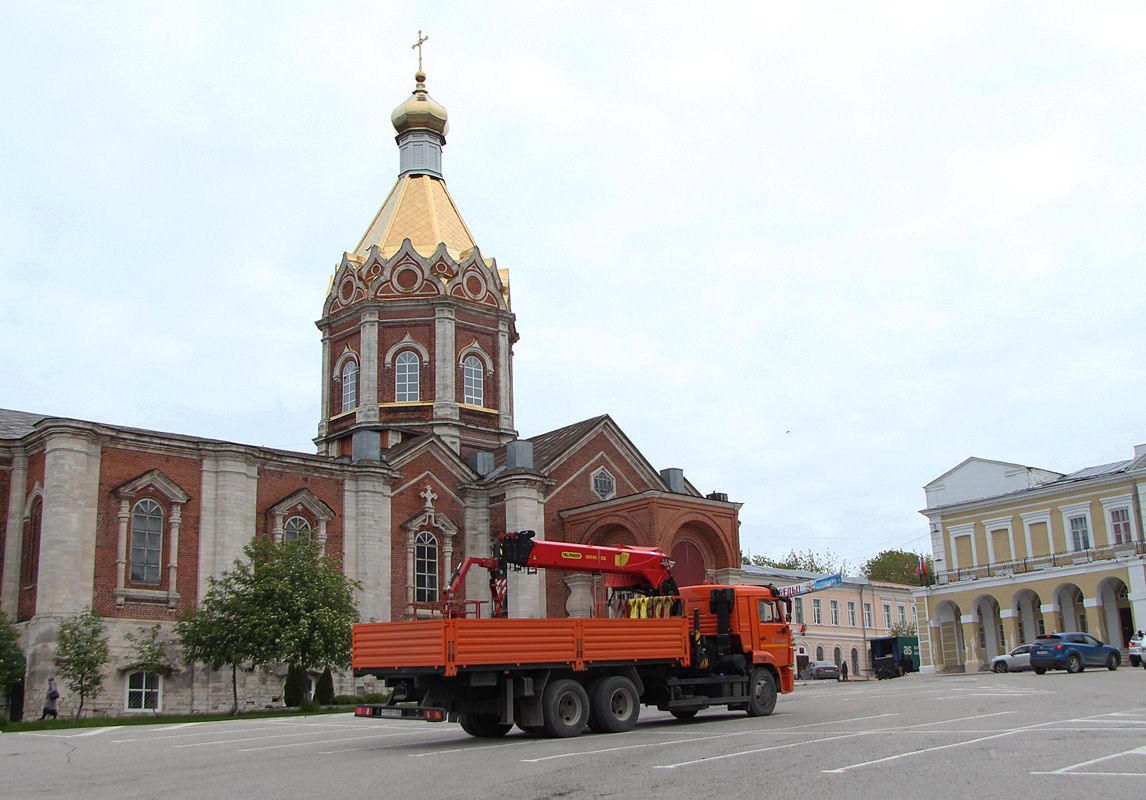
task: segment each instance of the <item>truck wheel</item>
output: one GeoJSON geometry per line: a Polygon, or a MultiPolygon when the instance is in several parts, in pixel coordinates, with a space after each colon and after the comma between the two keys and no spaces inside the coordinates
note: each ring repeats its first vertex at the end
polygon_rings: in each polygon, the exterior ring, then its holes
{"type": "Polygon", "coordinates": [[[459,722],[463,730],[470,735],[479,738],[498,738],[504,736],[513,726],[502,724],[496,714],[479,714],[464,712],[459,715],[459,722]]]}
{"type": "Polygon", "coordinates": [[[673,717],[679,720],[689,720],[695,717],[698,712],[698,709],[674,709],[669,711],[673,717]]]}
{"type": "Polygon", "coordinates": [[[749,700],[747,712],[751,717],[771,715],[776,703],[777,695],[775,680],[768,670],[760,668],[753,671],[749,681],[749,700]]]}
{"type": "Polygon", "coordinates": [[[590,712],[588,724],[593,731],[601,733],[609,733],[629,731],[635,726],[640,712],[640,700],[635,686],[631,680],[623,676],[607,676],[596,681],[592,686],[590,692],[590,712]]]}
{"type": "Polygon", "coordinates": [[[562,738],[577,736],[582,733],[587,724],[589,716],[589,703],[588,696],[583,686],[575,681],[568,679],[559,679],[549,684],[544,691],[542,704],[544,716],[544,729],[551,737],[562,738]]]}

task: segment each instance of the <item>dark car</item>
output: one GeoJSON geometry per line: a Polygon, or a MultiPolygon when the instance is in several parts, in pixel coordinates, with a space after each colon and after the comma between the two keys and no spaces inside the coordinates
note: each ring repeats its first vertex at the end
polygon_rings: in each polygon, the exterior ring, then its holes
{"type": "Polygon", "coordinates": [[[1090,634],[1078,632],[1039,634],[1032,646],[1030,654],[1030,665],[1036,674],[1044,674],[1047,669],[1064,669],[1071,673],[1081,672],[1086,666],[1105,667],[1111,670],[1117,669],[1121,658],[1118,649],[1105,644],[1090,634]]]}
{"type": "Polygon", "coordinates": [[[840,672],[838,666],[832,662],[820,661],[810,661],[801,672],[799,677],[803,680],[816,679],[833,679],[838,680],[840,676],[840,672]]]}

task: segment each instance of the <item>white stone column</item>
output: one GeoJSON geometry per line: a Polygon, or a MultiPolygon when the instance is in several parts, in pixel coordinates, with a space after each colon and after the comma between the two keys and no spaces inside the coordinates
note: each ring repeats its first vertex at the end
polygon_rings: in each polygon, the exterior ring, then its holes
{"type": "Polygon", "coordinates": [[[501,320],[499,324],[497,357],[498,361],[499,391],[499,426],[504,431],[512,431],[514,427],[513,392],[512,357],[512,344],[510,340],[509,325],[506,320],[501,320]]]}
{"type": "Polygon", "coordinates": [[[435,418],[455,420],[460,418],[456,392],[456,321],[453,309],[446,306],[437,306],[435,310],[435,344],[433,369],[435,380],[435,391],[433,412],[435,418]]]}
{"type": "Polygon", "coordinates": [[[20,587],[19,583],[21,563],[24,521],[23,517],[27,493],[27,467],[28,461],[26,455],[21,451],[14,455],[11,470],[6,525],[3,573],[0,577],[0,607],[13,621],[16,617],[17,607],[20,587]]]}
{"type": "Polygon", "coordinates": [[[323,330],[322,345],[321,368],[322,372],[321,379],[320,419],[318,429],[318,437],[320,438],[326,435],[328,428],[328,421],[331,415],[330,403],[331,389],[333,378],[331,370],[333,366],[331,362],[331,339],[328,331],[323,330]]]}
{"type": "Polygon", "coordinates": [[[356,422],[375,422],[379,420],[379,335],[378,310],[372,308],[363,310],[360,331],[360,344],[361,348],[359,370],[358,405],[355,417],[356,422]]]}
{"type": "MultiPolygon", "coordinates": [[[[488,493],[481,490],[471,490],[463,492],[463,498],[465,505],[464,532],[464,557],[489,557],[493,555],[490,548],[491,535],[488,493]]],[[[465,589],[466,599],[470,601],[484,601],[481,616],[489,617],[493,612],[490,594],[488,572],[483,569],[471,569],[466,578],[465,589]]]]}
{"type": "Polygon", "coordinates": [[[175,609],[179,597],[177,588],[179,540],[181,524],[182,503],[172,503],[169,520],[169,544],[168,581],[168,609],[175,609]]]}
{"type": "MultiPolygon", "coordinates": [[[[506,531],[534,530],[536,534],[535,541],[544,540],[544,478],[538,474],[525,474],[513,476],[498,484],[505,489],[506,531]]],[[[546,614],[546,598],[544,570],[531,575],[523,571],[510,570],[508,577],[508,613],[510,618],[544,618],[546,614]]]]}
{"type": "Polygon", "coordinates": [[[1127,565],[1128,579],[1128,599],[1131,605],[1134,630],[1141,630],[1146,629],[1146,566],[1140,562],[1127,565]]]}
{"type": "Polygon", "coordinates": [[[234,561],[243,558],[243,547],[252,540],[255,532],[258,468],[240,451],[218,453],[204,458],[201,472],[202,482],[200,505],[199,600],[206,594],[209,576],[217,577],[224,571],[232,568],[234,561]]]}
{"type": "Polygon", "coordinates": [[[343,528],[344,543],[343,566],[345,574],[361,582],[363,587],[355,593],[361,621],[387,622],[392,620],[391,599],[391,544],[394,533],[391,528],[391,476],[384,471],[360,466],[355,469],[355,476],[346,478],[344,493],[343,528]]]}
{"type": "Polygon", "coordinates": [[[80,431],[51,433],[46,441],[44,504],[40,549],[36,614],[75,614],[93,602],[96,527],[99,493],[100,445],[80,431]]]}
{"type": "Polygon", "coordinates": [[[117,548],[116,571],[116,605],[124,605],[125,598],[122,593],[126,585],[126,570],[128,543],[129,526],[131,515],[131,500],[125,497],[120,499],[119,507],[117,515],[117,548]]]}
{"type": "Polygon", "coordinates": [[[562,578],[571,591],[566,603],[566,613],[569,618],[591,618],[593,609],[593,575],[585,573],[574,573],[562,578]]]}
{"type": "Polygon", "coordinates": [[[982,662],[981,651],[979,646],[978,627],[979,622],[974,615],[962,615],[961,619],[964,648],[964,668],[967,673],[977,672],[982,662]]]}

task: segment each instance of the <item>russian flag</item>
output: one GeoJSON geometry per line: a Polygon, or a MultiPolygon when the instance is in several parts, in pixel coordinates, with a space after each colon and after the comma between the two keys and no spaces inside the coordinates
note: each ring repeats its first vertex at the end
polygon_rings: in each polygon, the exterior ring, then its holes
{"type": "Polygon", "coordinates": [[[917,572],[917,576],[921,578],[925,577],[927,574],[927,569],[926,564],[922,555],[918,555],[917,572]]]}

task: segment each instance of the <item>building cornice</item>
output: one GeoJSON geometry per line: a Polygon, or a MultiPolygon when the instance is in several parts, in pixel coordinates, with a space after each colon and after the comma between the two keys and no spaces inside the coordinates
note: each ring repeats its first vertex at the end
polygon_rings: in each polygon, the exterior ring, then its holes
{"type": "Polygon", "coordinates": [[[974,513],[1015,503],[1013,513],[1020,513],[1021,509],[1045,504],[1046,499],[1074,493],[1098,490],[1104,487],[1125,483],[1137,484],[1146,474],[1142,470],[1130,472],[1116,473],[1068,483],[1057,482],[1052,485],[1021,490],[1016,492],[962,503],[923,509],[918,512],[934,522],[947,517],[974,513]]]}

